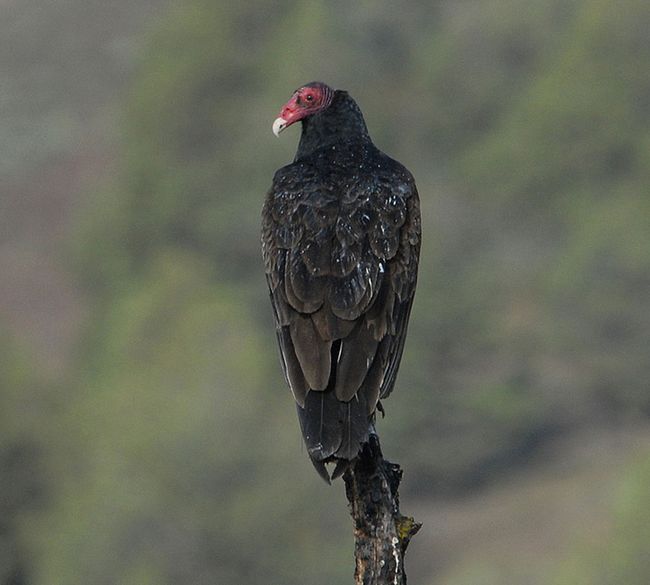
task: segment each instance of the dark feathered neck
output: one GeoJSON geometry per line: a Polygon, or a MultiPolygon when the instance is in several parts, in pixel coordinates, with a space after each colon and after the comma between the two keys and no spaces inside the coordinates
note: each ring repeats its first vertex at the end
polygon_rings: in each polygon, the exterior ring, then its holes
{"type": "Polygon", "coordinates": [[[354,100],[344,91],[336,89],[331,105],[323,111],[302,120],[302,132],[296,155],[296,160],[304,158],[319,149],[343,142],[369,142],[370,140],[362,112],[354,100]]]}

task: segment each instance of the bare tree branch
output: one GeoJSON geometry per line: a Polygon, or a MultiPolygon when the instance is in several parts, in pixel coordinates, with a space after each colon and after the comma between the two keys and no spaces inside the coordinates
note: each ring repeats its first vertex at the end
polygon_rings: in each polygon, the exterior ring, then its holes
{"type": "Polygon", "coordinates": [[[404,561],[405,552],[411,538],[422,526],[411,518],[400,514],[398,489],[402,476],[401,467],[383,459],[378,437],[373,434],[354,464],[343,476],[346,488],[346,494],[354,524],[356,569],[355,570],[355,585],[407,585],[404,561]]]}

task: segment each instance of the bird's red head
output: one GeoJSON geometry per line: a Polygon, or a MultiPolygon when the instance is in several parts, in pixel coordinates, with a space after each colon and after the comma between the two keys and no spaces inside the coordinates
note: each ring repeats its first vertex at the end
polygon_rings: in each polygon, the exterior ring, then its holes
{"type": "Polygon", "coordinates": [[[331,104],[334,94],[334,90],[327,85],[321,82],[311,82],[295,91],[290,99],[282,108],[279,117],[273,122],[273,131],[276,136],[283,130],[292,124],[327,108],[331,104]]]}

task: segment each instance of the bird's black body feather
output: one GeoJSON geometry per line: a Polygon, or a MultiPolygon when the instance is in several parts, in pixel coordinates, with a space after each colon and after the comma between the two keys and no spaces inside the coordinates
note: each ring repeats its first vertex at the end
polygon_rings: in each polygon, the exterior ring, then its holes
{"type": "Polygon", "coordinates": [[[391,393],[400,361],[416,285],[420,240],[419,200],[413,177],[404,166],[380,152],[371,142],[360,109],[346,92],[337,91],[329,108],[303,121],[303,131],[295,161],[277,171],[263,208],[263,258],[273,306],[284,373],[296,401],[300,425],[310,458],[324,478],[329,479],[324,462],[337,461],[338,474],[347,461],[353,460],[368,437],[378,401],[391,393]]]}

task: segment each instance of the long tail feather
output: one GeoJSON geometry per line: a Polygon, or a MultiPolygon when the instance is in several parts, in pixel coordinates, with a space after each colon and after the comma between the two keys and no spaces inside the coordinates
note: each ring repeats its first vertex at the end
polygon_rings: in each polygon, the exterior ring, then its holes
{"type": "Polygon", "coordinates": [[[368,403],[362,395],[356,396],[346,403],[337,399],[332,389],[325,391],[311,391],[307,393],[304,408],[298,405],[297,410],[303,436],[310,459],[321,477],[328,482],[343,474],[349,462],[356,457],[369,436],[371,421],[368,416],[368,403]],[[325,465],[329,462],[336,462],[336,466],[330,478],[325,465]]]}

